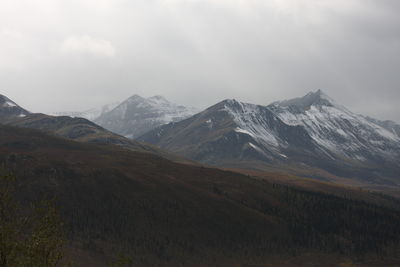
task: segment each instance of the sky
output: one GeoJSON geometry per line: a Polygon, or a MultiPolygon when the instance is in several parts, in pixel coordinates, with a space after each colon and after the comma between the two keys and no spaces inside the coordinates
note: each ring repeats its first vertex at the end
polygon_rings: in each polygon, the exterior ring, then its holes
{"type": "Polygon", "coordinates": [[[290,99],[320,89],[334,99],[354,112],[382,119],[400,120],[400,1],[394,0],[109,0],[0,0],[0,92],[32,112],[80,111],[125,99],[134,94],[145,96],[162,95],[175,103],[204,108],[227,98],[234,98],[241,101],[265,105],[277,100],[290,99]]]}

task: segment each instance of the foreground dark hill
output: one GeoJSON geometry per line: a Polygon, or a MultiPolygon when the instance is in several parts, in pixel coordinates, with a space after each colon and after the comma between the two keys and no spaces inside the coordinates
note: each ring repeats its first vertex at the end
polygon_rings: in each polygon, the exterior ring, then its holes
{"type": "Polygon", "coordinates": [[[141,136],[138,140],[150,143],[172,152],[196,160],[219,167],[290,171],[297,174],[329,179],[331,175],[348,178],[355,178],[366,183],[383,184],[396,186],[400,185],[400,137],[397,130],[399,126],[394,123],[376,121],[354,114],[331,99],[319,90],[300,98],[274,103],[268,106],[263,106],[239,102],[235,100],[225,100],[185,120],[163,126],[141,136]]]}
{"type": "Polygon", "coordinates": [[[271,183],[232,172],[175,163],[149,153],[134,152],[112,145],[87,144],[56,137],[34,130],[4,126],[0,126],[0,163],[18,176],[20,200],[27,203],[44,196],[55,197],[67,226],[71,253],[82,266],[89,266],[81,260],[88,257],[99,267],[114,253],[121,251],[132,257],[136,266],[205,266],[264,265],[289,259],[295,254],[311,253],[312,257],[324,253],[330,260],[331,266],[337,265],[344,259],[348,261],[356,256],[369,259],[379,255],[385,258],[395,256],[400,238],[400,214],[397,200],[372,194],[359,192],[358,200],[352,199],[350,191],[344,191],[345,198],[271,183]]]}

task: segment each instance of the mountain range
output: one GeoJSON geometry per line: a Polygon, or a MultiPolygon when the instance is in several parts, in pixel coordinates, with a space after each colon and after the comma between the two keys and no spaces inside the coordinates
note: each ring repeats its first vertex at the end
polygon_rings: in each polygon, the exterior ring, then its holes
{"type": "Polygon", "coordinates": [[[319,90],[298,98],[275,102],[266,106],[240,102],[233,99],[224,100],[196,114],[196,109],[184,107],[170,102],[160,95],[147,98],[135,95],[120,103],[107,105],[97,110],[98,117],[90,121],[83,118],[30,113],[5,96],[1,98],[3,107],[0,111],[2,123],[48,131],[73,140],[117,144],[131,149],[152,152],[171,159],[178,159],[174,155],[217,167],[254,170],[273,170],[325,180],[331,180],[336,177],[355,179],[368,184],[399,185],[400,175],[400,126],[394,122],[378,120],[353,113],[329,97],[323,91],[319,90]]]}
{"type": "Polygon", "coordinates": [[[165,125],[151,131],[138,138],[138,140],[150,143],[169,151],[213,166],[258,169],[264,170],[273,168],[304,170],[315,168],[336,176],[357,178],[372,183],[387,183],[399,184],[400,172],[400,144],[399,125],[392,122],[383,122],[355,114],[333,100],[320,90],[299,98],[273,103],[267,106],[263,106],[240,102],[232,99],[225,100],[185,120],[165,125]]]}

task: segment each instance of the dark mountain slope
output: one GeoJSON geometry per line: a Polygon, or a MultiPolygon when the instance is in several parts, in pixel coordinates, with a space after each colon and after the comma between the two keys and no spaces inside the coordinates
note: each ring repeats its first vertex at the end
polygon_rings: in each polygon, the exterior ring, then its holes
{"type": "MultiPolygon", "coordinates": [[[[389,205],[379,206],[371,202],[360,201],[296,189],[267,182],[231,172],[174,163],[151,154],[129,151],[118,147],[81,143],[52,136],[33,130],[0,125],[0,163],[19,177],[19,191],[22,201],[29,202],[43,196],[55,196],[67,225],[69,237],[77,242],[84,240],[86,250],[109,255],[111,246],[122,247],[131,255],[138,266],[232,266],[236,264],[267,264],[273,253],[287,259],[287,253],[298,251],[318,251],[334,255],[378,254],[398,243],[400,235],[400,212],[389,205]]],[[[369,194],[365,192],[365,200],[369,199],[369,194]]]]}

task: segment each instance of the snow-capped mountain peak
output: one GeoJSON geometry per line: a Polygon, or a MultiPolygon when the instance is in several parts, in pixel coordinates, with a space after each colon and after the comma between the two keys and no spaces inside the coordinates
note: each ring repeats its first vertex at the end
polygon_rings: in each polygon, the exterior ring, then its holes
{"type": "Polygon", "coordinates": [[[97,123],[110,130],[127,137],[133,138],[161,125],[181,120],[190,116],[196,113],[197,109],[182,106],[171,102],[159,95],[146,98],[135,94],[110,111],[102,115],[94,121],[97,123]]]}
{"type": "Polygon", "coordinates": [[[398,153],[400,137],[395,131],[390,131],[360,115],[353,113],[344,107],[338,104],[321,91],[319,90],[303,97],[274,103],[267,107],[284,122],[289,125],[295,125],[302,126],[319,146],[328,153],[342,156],[363,161],[371,157],[372,154],[385,158],[393,158],[394,154],[398,153]]]}

